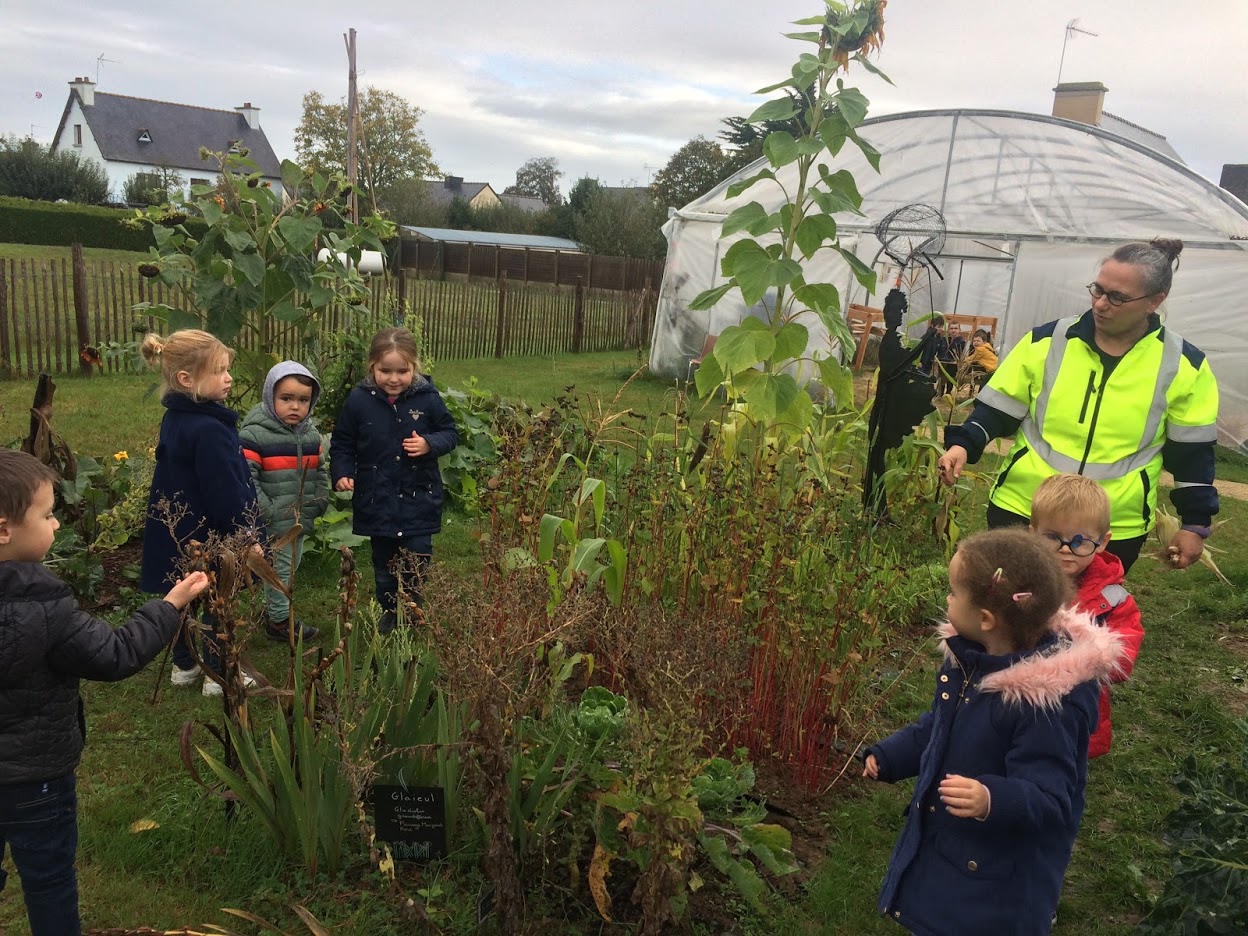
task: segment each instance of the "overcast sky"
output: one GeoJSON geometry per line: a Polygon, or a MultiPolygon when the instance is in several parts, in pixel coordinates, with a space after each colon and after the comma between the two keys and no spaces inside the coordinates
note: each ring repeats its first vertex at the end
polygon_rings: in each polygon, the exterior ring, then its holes
{"type": "MultiPolygon", "coordinates": [[[[568,0],[468,0],[435,4],[374,0],[367,3],[218,0],[194,4],[161,0],[0,0],[0,132],[50,140],[65,104],[69,79],[99,73],[99,91],[226,109],[249,101],[261,108],[261,123],[279,157],[294,157],[292,138],[305,92],[315,89],[332,99],[346,95],[347,67],[342,33],[357,28],[360,82],[396,92],[426,110],[421,124],[442,170],[503,189],[528,157],[554,155],[564,172],[563,189],[586,173],[610,184],[645,183],[679,146],[695,135],[715,136],[722,117],[749,113],[761,100],[751,92],[786,76],[792,61],[809,46],[781,37],[793,20],[823,11],[823,0],[636,0],[593,4],[568,0]]],[[[886,43],[876,63],[894,79],[895,88],[858,70],[850,75],[872,101],[872,115],[931,108],[984,107],[1050,113],[1066,23],[1075,17],[1098,37],[1078,35],[1067,44],[1062,79],[1103,82],[1108,88],[1105,110],[1166,136],[1190,167],[1217,182],[1223,162],[1248,163],[1248,0],[1055,0],[891,0],[886,12],[886,43]]]]}

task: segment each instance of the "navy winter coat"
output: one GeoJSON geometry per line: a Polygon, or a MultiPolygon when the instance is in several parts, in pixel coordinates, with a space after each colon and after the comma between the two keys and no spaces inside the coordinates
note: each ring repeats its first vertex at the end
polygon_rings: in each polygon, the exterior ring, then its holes
{"type": "Polygon", "coordinates": [[[393,402],[368,379],[350,391],[332,433],[330,443],[330,467],[334,486],[341,478],[354,478],[353,531],[358,535],[397,538],[431,535],[440,532],[444,497],[438,458],[458,446],[458,435],[454,421],[431,379],[421,376],[393,402]],[[431,452],[419,457],[408,457],[401,444],[414,431],[426,438],[431,452]]]}
{"type": "Polygon", "coordinates": [[[255,493],[236,427],[239,415],[218,402],[197,402],[184,393],[168,392],[161,400],[166,409],[161,426],[143,541],[140,587],[147,592],[165,592],[177,579],[178,544],[194,539],[204,540],[210,532],[229,534],[239,528],[259,523],[255,493]],[[162,499],[186,507],[185,515],[176,528],[176,541],[155,508],[162,499]]]}
{"type": "Polygon", "coordinates": [[[86,734],[78,680],[116,681],[134,674],[161,651],[179,627],[180,614],[171,604],[159,599],[144,603],[124,626],[114,629],[108,622],[94,618],[80,609],[69,588],[42,564],[16,561],[0,561],[0,673],[5,674],[0,684],[0,786],[39,782],[68,776],[78,765],[86,734]]]}
{"type": "Polygon", "coordinates": [[[955,635],[950,624],[945,626],[945,657],[930,710],[918,721],[867,750],[877,759],[880,779],[887,782],[918,776],[905,825],[894,849],[879,900],[879,911],[920,936],[1030,936],[1048,933],[1084,808],[1088,740],[1097,723],[1099,682],[1110,678],[1121,653],[1120,639],[1085,616],[1064,610],[1054,620],[1054,633],[1033,650],[1007,656],[988,655],[980,644],[955,635]],[[938,787],[948,773],[977,779],[990,790],[990,812],[985,820],[952,817],[941,802],[938,787]]]}

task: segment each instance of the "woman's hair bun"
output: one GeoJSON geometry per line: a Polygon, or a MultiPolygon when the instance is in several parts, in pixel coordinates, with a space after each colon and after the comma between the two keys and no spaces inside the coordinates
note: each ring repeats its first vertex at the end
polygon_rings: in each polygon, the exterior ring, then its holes
{"type": "Polygon", "coordinates": [[[1164,238],[1159,237],[1151,240],[1149,245],[1164,253],[1172,263],[1176,262],[1183,249],[1183,243],[1180,239],[1164,238]]]}

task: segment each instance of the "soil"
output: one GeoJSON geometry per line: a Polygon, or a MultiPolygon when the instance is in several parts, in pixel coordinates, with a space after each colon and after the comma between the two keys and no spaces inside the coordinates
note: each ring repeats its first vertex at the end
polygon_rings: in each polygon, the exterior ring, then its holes
{"type": "Polygon", "coordinates": [[[104,573],[95,596],[92,600],[82,602],[84,609],[96,613],[126,606],[128,601],[121,593],[122,589],[137,589],[137,570],[142,556],[142,545],[140,540],[135,539],[116,549],[107,550],[97,554],[104,568],[104,573]],[[127,569],[133,568],[131,575],[127,575],[127,569]]]}

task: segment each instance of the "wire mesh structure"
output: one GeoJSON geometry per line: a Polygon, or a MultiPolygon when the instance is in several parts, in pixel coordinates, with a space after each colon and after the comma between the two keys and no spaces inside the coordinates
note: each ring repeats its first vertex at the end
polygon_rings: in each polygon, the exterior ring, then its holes
{"type": "Polygon", "coordinates": [[[903,206],[888,213],[876,224],[874,231],[881,244],[880,251],[900,266],[898,282],[908,267],[915,264],[926,266],[940,274],[931,259],[943,250],[946,237],[946,221],[939,210],[927,204],[917,203],[903,206]]]}

